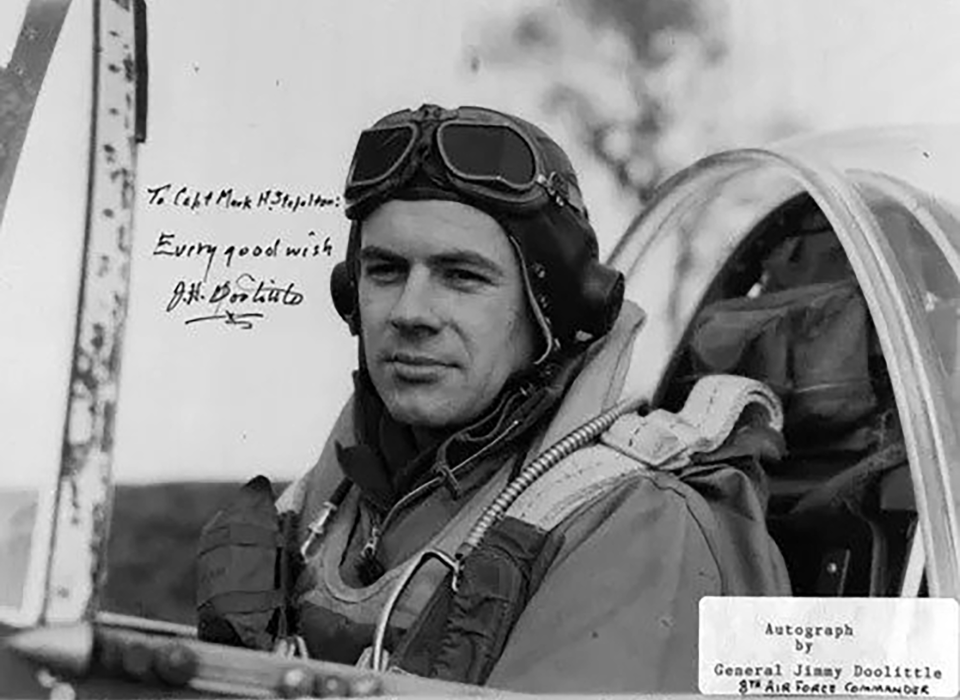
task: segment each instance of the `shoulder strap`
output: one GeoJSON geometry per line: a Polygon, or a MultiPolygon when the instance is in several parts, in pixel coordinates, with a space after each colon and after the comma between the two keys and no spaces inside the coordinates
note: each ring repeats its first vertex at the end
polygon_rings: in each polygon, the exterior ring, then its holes
{"type": "Polygon", "coordinates": [[[605,494],[617,484],[649,469],[674,469],[689,463],[691,455],[720,446],[745,415],[780,428],[783,415],[776,397],[767,387],[753,380],[729,376],[716,376],[700,380],[679,415],[659,410],[647,416],[631,415],[622,417],[594,446],[576,451],[530,485],[487,533],[480,545],[463,560],[458,587],[442,586],[396,652],[397,663],[406,670],[447,680],[483,684],[500,657],[514,627],[556,553],[559,543],[550,534],[572,512],[605,494]]]}
{"type": "Polygon", "coordinates": [[[761,425],[779,431],[783,425],[783,412],[779,399],[769,387],[754,379],[732,375],[711,375],[698,380],[679,414],[658,409],[645,416],[630,414],[621,417],[600,439],[600,443],[578,450],[555,466],[525,490],[506,514],[549,532],[573,512],[638,473],[648,470],[677,472],[690,464],[694,455],[712,452],[720,447],[740,424],[761,425]]]}

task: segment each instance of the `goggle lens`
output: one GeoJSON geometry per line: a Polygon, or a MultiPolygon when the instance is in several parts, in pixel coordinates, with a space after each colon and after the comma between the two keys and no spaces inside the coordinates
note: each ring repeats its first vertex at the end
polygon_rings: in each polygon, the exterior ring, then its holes
{"type": "Polygon", "coordinates": [[[510,128],[494,125],[449,123],[441,125],[438,138],[441,154],[448,168],[461,179],[484,182],[497,181],[519,190],[529,188],[534,184],[537,173],[535,156],[529,144],[520,134],[510,128]]]}
{"type": "Polygon", "coordinates": [[[373,183],[388,177],[403,161],[414,144],[417,133],[413,125],[402,125],[398,126],[364,131],[359,138],[354,157],[353,166],[349,179],[348,185],[355,186],[373,183]]]}

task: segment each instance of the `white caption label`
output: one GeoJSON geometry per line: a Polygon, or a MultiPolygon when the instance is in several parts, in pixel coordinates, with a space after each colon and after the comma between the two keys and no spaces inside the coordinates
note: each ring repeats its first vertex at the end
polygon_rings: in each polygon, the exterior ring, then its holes
{"type": "Polygon", "coordinates": [[[958,694],[958,657],[960,646],[957,600],[951,599],[775,598],[705,597],[699,603],[699,690],[705,694],[802,695],[878,695],[952,697],[958,694]]]}

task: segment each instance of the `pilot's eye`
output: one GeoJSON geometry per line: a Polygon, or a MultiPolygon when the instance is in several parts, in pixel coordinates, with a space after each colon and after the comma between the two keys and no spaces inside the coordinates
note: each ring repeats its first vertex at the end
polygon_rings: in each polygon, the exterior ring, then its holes
{"type": "Polygon", "coordinates": [[[448,281],[454,284],[462,286],[479,285],[489,282],[488,277],[473,270],[466,268],[450,268],[445,271],[445,276],[448,281]]]}
{"type": "Polygon", "coordinates": [[[363,266],[362,271],[363,276],[375,282],[388,282],[399,278],[403,273],[405,268],[402,264],[394,262],[380,261],[367,263],[363,266]]]}

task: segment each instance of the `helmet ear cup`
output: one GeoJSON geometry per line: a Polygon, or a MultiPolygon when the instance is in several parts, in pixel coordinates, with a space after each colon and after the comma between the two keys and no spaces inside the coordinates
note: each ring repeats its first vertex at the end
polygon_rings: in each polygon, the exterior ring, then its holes
{"type": "Polygon", "coordinates": [[[591,259],[582,270],[580,329],[596,337],[600,337],[611,330],[620,312],[624,298],[625,282],[623,274],[619,271],[591,259]]]}
{"type": "Polygon", "coordinates": [[[359,322],[357,304],[357,294],[356,285],[350,274],[348,262],[344,261],[336,264],[333,269],[330,279],[330,290],[334,305],[338,313],[347,323],[352,335],[359,335],[359,322]]]}

